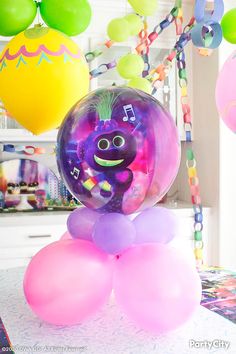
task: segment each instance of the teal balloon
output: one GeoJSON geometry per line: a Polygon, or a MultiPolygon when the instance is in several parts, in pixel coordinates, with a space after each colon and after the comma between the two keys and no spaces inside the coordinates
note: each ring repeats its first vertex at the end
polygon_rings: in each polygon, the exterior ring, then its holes
{"type": "Polygon", "coordinates": [[[0,35],[5,36],[14,36],[23,31],[29,27],[33,21],[36,15],[37,11],[37,6],[34,0],[0,0],[0,35]]]}
{"type": "Polygon", "coordinates": [[[92,12],[89,2],[86,0],[42,0],[40,5],[40,9],[41,15],[45,23],[50,27],[58,30],[70,36],[75,36],[85,31],[91,22],[92,12]]]}

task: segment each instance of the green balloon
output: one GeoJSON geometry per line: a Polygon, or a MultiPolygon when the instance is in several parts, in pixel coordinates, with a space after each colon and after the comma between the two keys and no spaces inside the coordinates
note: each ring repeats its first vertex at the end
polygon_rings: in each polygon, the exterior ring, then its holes
{"type": "Polygon", "coordinates": [[[34,0],[0,0],[0,35],[5,36],[14,36],[28,28],[33,21],[36,15],[37,11],[37,6],[34,0]]]}
{"type": "Polygon", "coordinates": [[[152,90],[152,86],[150,82],[147,79],[138,77],[139,78],[134,78],[129,81],[127,85],[129,87],[136,89],[138,89],[145,92],[149,94],[151,94],[152,90]]]}
{"type": "Polygon", "coordinates": [[[143,28],[144,26],[142,19],[137,15],[135,14],[130,14],[124,17],[125,20],[128,21],[130,29],[130,33],[133,37],[134,36],[138,35],[143,28]]]}
{"type": "Polygon", "coordinates": [[[124,56],[118,61],[117,68],[118,72],[120,76],[126,79],[130,79],[135,78],[142,74],[142,73],[144,69],[144,63],[143,58],[136,54],[128,54],[124,56]]]}
{"type": "Polygon", "coordinates": [[[40,9],[41,15],[45,23],[50,27],[58,30],[70,36],[75,36],[85,31],[89,25],[91,21],[92,12],[89,4],[87,0],[42,0],[40,5],[40,9]]]}
{"type": "Polygon", "coordinates": [[[107,29],[107,33],[110,39],[116,42],[122,42],[126,41],[129,37],[130,36],[130,32],[129,23],[123,18],[116,18],[109,22],[107,29]]]}
{"type": "Polygon", "coordinates": [[[149,16],[153,15],[156,12],[157,8],[157,0],[128,0],[128,1],[136,13],[142,16],[149,16]]]}
{"type": "Polygon", "coordinates": [[[236,44],[236,8],[234,8],[227,12],[226,12],[222,19],[221,24],[223,35],[223,36],[225,39],[227,41],[233,44],[236,44]]]}

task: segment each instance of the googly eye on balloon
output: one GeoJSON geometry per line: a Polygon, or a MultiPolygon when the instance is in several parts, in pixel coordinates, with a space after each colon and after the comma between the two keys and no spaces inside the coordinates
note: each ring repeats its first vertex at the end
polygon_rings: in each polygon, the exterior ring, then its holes
{"type": "Polygon", "coordinates": [[[58,140],[58,154],[57,159],[60,172],[72,194],[84,205],[101,213],[114,212],[129,214],[155,204],[166,193],[177,174],[180,158],[180,147],[177,130],[173,119],[155,98],[143,92],[129,88],[112,87],[108,89],[99,89],[91,93],[76,104],[65,119],[59,131],[58,140]]]}

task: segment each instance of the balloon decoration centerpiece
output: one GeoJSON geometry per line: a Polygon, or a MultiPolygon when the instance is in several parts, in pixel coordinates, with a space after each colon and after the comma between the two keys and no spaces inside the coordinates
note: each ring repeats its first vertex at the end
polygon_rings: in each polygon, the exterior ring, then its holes
{"type": "Polygon", "coordinates": [[[180,160],[180,147],[177,130],[173,119],[157,100],[143,92],[129,88],[112,88],[96,90],[78,102],[67,115],[59,131],[58,140],[58,164],[61,176],[74,196],[86,206],[75,210],[68,218],[68,233],[64,235],[61,240],[46,247],[33,258],[25,274],[24,285],[25,296],[32,309],[39,317],[48,322],[59,325],[68,325],[80,323],[93,314],[107,301],[113,288],[118,303],[131,319],[144,329],[157,333],[171,330],[185,322],[191,315],[200,302],[201,294],[201,283],[195,267],[168,244],[177,234],[177,223],[174,214],[166,209],[158,207],[151,208],[169,189],[177,173],[180,160]],[[125,214],[140,213],[130,216],[125,214]]]}
{"type": "MultiPolygon", "coordinates": [[[[59,127],[57,159],[60,173],[70,191],[85,207],[76,210],[68,217],[68,230],[60,240],[42,249],[32,260],[27,269],[24,280],[24,290],[27,301],[32,309],[41,319],[56,325],[71,325],[81,323],[94,314],[108,300],[113,288],[117,302],[128,316],[142,328],[157,333],[171,330],[182,324],[190,317],[201,300],[201,283],[195,267],[168,243],[178,234],[176,217],[170,210],[153,206],[166,194],[177,174],[180,160],[180,147],[177,130],[172,117],[151,94],[155,94],[167,77],[173,61],[177,61],[186,142],[191,143],[192,122],[190,106],[188,102],[186,65],[184,48],[191,40],[201,55],[210,55],[211,51],[219,46],[223,38],[235,44],[235,9],[225,14],[220,25],[224,10],[224,0],[214,0],[214,10],[208,11],[205,0],[196,0],[194,14],[183,31],[182,0],[176,0],[174,7],[166,17],[149,32],[146,17],[154,14],[157,7],[157,0],[128,0],[135,13],[110,20],[107,29],[108,40],[84,57],[78,45],[68,37],[80,34],[88,27],[91,19],[91,8],[87,0],[4,0],[0,2],[0,35],[15,36],[6,46],[0,56],[0,97],[10,115],[31,132],[37,134],[59,127]],[[175,23],[177,40],[173,48],[164,60],[155,67],[150,64],[150,47],[171,23],[175,23]],[[108,63],[103,63],[89,72],[87,63],[98,57],[115,43],[128,40],[132,36],[139,36],[136,50],[108,63]],[[125,88],[115,87],[97,90],[85,97],[89,88],[89,80],[104,74],[115,67],[122,78],[128,80],[125,88]],[[47,27],[39,25],[29,29],[36,15],[37,7],[47,27]]],[[[233,55],[225,65],[217,83],[217,104],[226,124],[235,131],[234,117],[235,107],[233,74],[235,65],[233,55]]],[[[193,150],[188,148],[187,157],[188,176],[194,209],[194,226],[195,254],[198,265],[202,263],[202,208],[195,160],[193,150]]]]}

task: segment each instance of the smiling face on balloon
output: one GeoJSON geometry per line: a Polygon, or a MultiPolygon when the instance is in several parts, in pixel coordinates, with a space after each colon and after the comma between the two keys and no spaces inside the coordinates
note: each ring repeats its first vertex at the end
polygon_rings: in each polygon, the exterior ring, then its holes
{"type": "Polygon", "coordinates": [[[102,171],[104,172],[112,170],[121,170],[129,166],[134,160],[136,156],[136,152],[137,146],[136,142],[135,137],[122,130],[117,129],[115,130],[109,130],[102,132],[96,132],[91,134],[87,139],[85,143],[85,154],[84,158],[90,167],[97,171],[102,171]]]}

